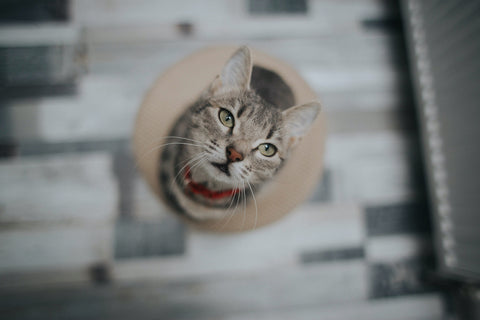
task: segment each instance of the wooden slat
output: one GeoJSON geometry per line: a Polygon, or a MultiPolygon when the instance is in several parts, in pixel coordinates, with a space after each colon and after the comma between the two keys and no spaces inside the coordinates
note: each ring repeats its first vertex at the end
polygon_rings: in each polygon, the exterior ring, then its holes
{"type": "Polygon", "coordinates": [[[339,306],[321,307],[307,307],[300,310],[293,309],[277,311],[276,309],[265,313],[253,313],[228,316],[223,319],[228,320],[246,320],[250,319],[267,320],[287,320],[291,319],[302,320],[313,320],[317,319],[328,320],[342,320],[346,319],[369,320],[398,320],[400,315],[403,320],[435,320],[443,318],[443,307],[442,298],[438,295],[432,293],[427,295],[420,295],[391,299],[386,299],[365,303],[358,303],[339,306]]]}
{"type": "Polygon", "coordinates": [[[412,136],[390,131],[371,133],[355,133],[330,135],[327,141],[325,162],[327,167],[332,170],[333,200],[340,202],[357,202],[365,204],[374,205],[397,203],[414,199],[421,194],[420,186],[413,167],[419,165],[420,158],[415,153],[415,142],[412,136]]]}
{"type": "Polygon", "coordinates": [[[102,153],[44,156],[0,161],[0,273],[28,271],[53,270],[87,267],[91,264],[110,261],[113,250],[113,219],[116,213],[117,199],[117,191],[112,172],[112,160],[110,155],[102,153]]]}
{"type": "Polygon", "coordinates": [[[0,310],[3,315],[15,316],[19,318],[28,314],[35,313],[41,319],[54,310],[56,318],[72,318],[76,319],[99,318],[111,319],[135,317],[140,318],[147,315],[155,315],[155,319],[212,318],[221,315],[229,315],[246,312],[267,312],[272,310],[311,307],[322,307],[337,303],[342,304],[367,300],[367,284],[366,267],[363,261],[351,261],[346,263],[319,264],[301,268],[272,268],[247,274],[209,277],[201,279],[182,279],[178,281],[155,281],[128,283],[100,288],[84,288],[61,290],[39,290],[0,293],[0,310]]]}
{"type": "MultiPolygon", "coordinates": [[[[301,251],[308,251],[332,248],[353,247],[363,246],[364,228],[360,211],[358,207],[350,205],[305,205],[275,224],[259,230],[240,234],[212,234],[190,230],[186,238],[186,249],[185,256],[146,261],[142,260],[117,263],[113,271],[115,278],[123,281],[138,279],[178,279],[202,276],[208,277],[220,274],[235,274],[247,272],[253,272],[279,266],[294,266],[299,262],[301,251]]],[[[220,221],[218,228],[223,227],[220,221]]]]}
{"type": "Polygon", "coordinates": [[[61,222],[65,223],[102,222],[111,222],[116,214],[117,192],[114,178],[112,172],[112,160],[110,155],[102,153],[92,153],[94,154],[41,156],[22,159],[5,160],[0,162],[0,227],[25,223],[52,223],[61,222]]]}
{"type": "MultiPolygon", "coordinates": [[[[131,135],[136,112],[144,94],[158,75],[173,63],[196,49],[209,44],[205,42],[188,43],[176,42],[169,44],[161,44],[137,46],[125,45],[96,46],[92,48],[91,59],[92,74],[86,75],[79,84],[79,95],[66,98],[47,98],[36,101],[18,101],[7,104],[3,112],[10,118],[10,130],[0,132],[0,137],[5,139],[58,141],[112,139],[125,138],[131,135]]],[[[324,105],[324,110],[363,110],[396,112],[404,110],[409,101],[405,99],[407,87],[405,82],[404,71],[388,58],[389,54],[384,48],[388,46],[389,39],[385,37],[347,37],[334,45],[333,38],[328,38],[331,45],[322,45],[321,41],[308,45],[300,45],[295,41],[271,41],[260,46],[260,42],[252,42],[253,46],[257,45],[261,48],[290,62],[310,84],[317,93],[324,105]],[[321,52],[316,58],[313,52],[321,52]]]]}
{"type": "Polygon", "coordinates": [[[370,237],[366,243],[366,252],[368,260],[373,263],[380,262],[393,262],[408,258],[414,258],[427,255],[432,254],[432,244],[429,237],[425,235],[421,236],[405,235],[397,235],[393,236],[370,237]]]}
{"type": "Polygon", "coordinates": [[[348,32],[361,32],[363,27],[357,21],[388,15],[390,6],[380,6],[373,0],[353,1],[343,1],[340,5],[335,1],[310,1],[309,6],[309,11],[307,15],[284,15],[260,18],[248,14],[246,1],[238,0],[225,2],[218,0],[199,3],[193,0],[178,2],[145,0],[139,1],[127,1],[123,0],[105,1],[74,1],[74,15],[76,23],[86,26],[86,34],[91,42],[117,42],[145,40],[173,40],[183,35],[177,24],[188,23],[192,25],[192,31],[187,35],[199,39],[222,39],[226,41],[244,38],[297,37],[317,36],[323,34],[336,34],[348,32]]]}
{"type": "Polygon", "coordinates": [[[0,231],[0,273],[28,271],[42,271],[86,267],[98,263],[107,263],[111,260],[113,249],[112,241],[113,237],[113,225],[104,223],[97,225],[56,225],[40,227],[24,227],[12,228],[0,231]]]}

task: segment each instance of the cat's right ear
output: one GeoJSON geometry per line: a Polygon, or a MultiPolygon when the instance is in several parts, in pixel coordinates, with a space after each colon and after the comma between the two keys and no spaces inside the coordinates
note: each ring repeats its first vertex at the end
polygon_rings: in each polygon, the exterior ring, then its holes
{"type": "Polygon", "coordinates": [[[211,96],[220,95],[229,92],[239,92],[248,90],[250,87],[250,83],[252,71],[252,60],[251,53],[248,47],[244,46],[235,52],[225,65],[221,73],[221,75],[216,78],[204,94],[211,96]]]}

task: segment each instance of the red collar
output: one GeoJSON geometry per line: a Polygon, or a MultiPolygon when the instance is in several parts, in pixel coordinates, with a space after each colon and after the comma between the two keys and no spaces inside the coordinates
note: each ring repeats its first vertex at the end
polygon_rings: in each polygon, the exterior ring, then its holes
{"type": "Polygon", "coordinates": [[[232,189],[220,191],[214,191],[209,189],[203,185],[200,184],[193,181],[191,175],[190,168],[187,166],[184,177],[188,190],[194,194],[198,194],[208,199],[215,200],[224,199],[222,198],[230,197],[240,192],[240,189],[232,189]]]}

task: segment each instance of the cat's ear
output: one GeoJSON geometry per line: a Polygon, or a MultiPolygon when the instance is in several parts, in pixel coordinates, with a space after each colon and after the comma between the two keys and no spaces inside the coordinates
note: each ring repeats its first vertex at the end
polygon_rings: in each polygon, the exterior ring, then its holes
{"type": "Polygon", "coordinates": [[[220,76],[215,79],[208,89],[208,93],[211,95],[217,95],[234,91],[244,91],[250,89],[250,82],[252,71],[252,60],[251,53],[248,47],[244,46],[235,52],[227,62],[222,71],[220,76]]]}
{"type": "Polygon", "coordinates": [[[289,138],[289,147],[296,145],[307,132],[317,117],[320,111],[321,107],[319,102],[314,101],[304,104],[295,106],[288,109],[282,112],[284,120],[286,131],[289,138]]]}
{"type": "Polygon", "coordinates": [[[249,89],[252,70],[252,62],[251,53],[248,47],[244,46],[235,52],[231,58],[227,62],[223,69],[220,77],[222,82],[222,86],[228,88],[244,90],[249,89]]]}

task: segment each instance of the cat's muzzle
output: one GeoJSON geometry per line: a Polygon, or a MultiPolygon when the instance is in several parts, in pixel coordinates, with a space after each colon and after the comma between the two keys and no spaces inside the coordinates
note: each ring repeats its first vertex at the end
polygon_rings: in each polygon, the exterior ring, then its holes
{"type": "Polygon", "coordinates": [[[224,163],[222,164],[218,163],[214,163],[212,162],[211,164],[222,172],[228,176],[230,176],[229,166],[230,162],[224,163]]]}

